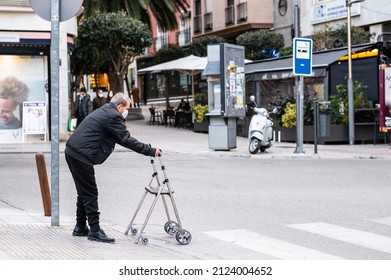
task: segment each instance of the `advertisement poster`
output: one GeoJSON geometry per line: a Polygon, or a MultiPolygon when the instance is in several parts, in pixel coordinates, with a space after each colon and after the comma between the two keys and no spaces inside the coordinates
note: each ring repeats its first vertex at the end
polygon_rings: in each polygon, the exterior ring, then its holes
{"type": "Polygon", "coordinates": [[[36,102],[30,101],[32,102],[23,102],[23,134],[46,134],[46,103],[43,101],[36,102]]]}
{"type": "Polygon", "coordinates": [[[385,116],[385,126],[387,130],[391,130],[391,68],[387,66],[384,70],[384,104],[383,104],[385,116]]]}
{"type": "Polygon", "coordinates": [[[38,100],[42,100],[46,101],[47,71],[47,58],[43,56],[26,56],[4,55],[0,57],[0,142],[22,142],[22,126],[24,123],[23,102],[38,100]]]}

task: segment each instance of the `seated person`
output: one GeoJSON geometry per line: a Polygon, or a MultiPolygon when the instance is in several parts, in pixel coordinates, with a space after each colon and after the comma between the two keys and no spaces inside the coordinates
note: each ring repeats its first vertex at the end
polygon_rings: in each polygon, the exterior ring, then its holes
{"type": "Polygon", "coordinates": [[[186,101],[182,98],[177,108],[177,111],[189,111],[191,110],[190,103],[187,101],[186,101]]]}

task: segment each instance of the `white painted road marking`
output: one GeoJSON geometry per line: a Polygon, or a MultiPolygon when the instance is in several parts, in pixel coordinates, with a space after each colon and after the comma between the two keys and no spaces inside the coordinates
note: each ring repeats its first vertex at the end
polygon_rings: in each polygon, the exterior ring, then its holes
{"type": "Polygon", "coordinates": [[[264,236],[258,233],[244,229],[238,229],[234,230],[216,231],[203,232],[206,234],[213,237],[248,249],[280,259],[295,260],[331,260],[342,259],[342,258],[312,249],[304,247],[280,240],[266,236],[264,236]]]}
{"type": "Polygon", "coordinates": [[[371,221],[383,224],[390,225],[391,225],[391,217],[384,217],[386,218],[372,219],[371,220],[371,221]]]}
{"type": "Polygon", "coordinates": [[[352,244],[383,252],[387,253],[391,253],[391,238],[389,237],[367,232],[343,227],[325,223],[307,223],[305,224],[299,224],[289,225],[290,227],[316,234],[326,237],[331,238],[342,241],[352,244]]]}

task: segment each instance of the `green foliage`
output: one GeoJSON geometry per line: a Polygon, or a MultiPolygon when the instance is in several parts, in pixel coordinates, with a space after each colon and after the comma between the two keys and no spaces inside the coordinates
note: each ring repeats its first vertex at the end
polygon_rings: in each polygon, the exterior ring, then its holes
{"type": "Polygon", "coordinates": [[[204,95],[206,94],[198,93],[194,95],[194,104],[196,105],[200,104],[201,105],[206,105],[207,103],[207,97],[204,95]]]}
{"type": "Polygon", "coordinates": [[[193,40],[189,46],[187,51],[188,55],[193,55],[201,57],[203,57],[207,56],[207,45],[212,44],[224,43],[225,41],[224,39],[218,36],[206,36],[193,40]]]}
{"type": "Polygon", "coordinates": [[[186,0],[110,0],[83,0],[84,14],[88,17],[92,17],[97,10],[108,13],[125,11],[127,15],[135,19],[137,19],[145,23],[150,27],[151,26],[150,17],[150,12],[156,20],[159,27],[163,30],[175,30],[178,26],[178,21],[175,14],[177,12],[188,11],[189,5],[186,0]]]}
{"type": "MultiPolygon", "coordinates": [[[[343,24],[345,25],[340,25],[333,29],[328,26],[321,30],[314,33],[311,37],[313,41],[313,47],[314,51],[318,51],[330,49],[347,46],[347,24],[343,24]]],[[[371,32],[367,31],[360,27],[351,27],[352,35],[352,45],[361,44],[370,42],[371,37],[372,37],[376,34],[371,32]]]]}
{"type": "Polygon", "coordinates": [[[184,49],[177,45],[167,45],[169,46],[162,47],[155,55],[154,59],[157,64],[158,64],[170,61],[181,58],[185,56],[185,54],[184,49]]]}
{"type": "Polygon", "coordinates": [[[291,47],[284,47],[280,49],[280,57],[286,56],[290,56],[293,55],[293,48],[291,47]]]}
{"type": "Polygon", "coordinates": [[[272,50],[276,50],[277,52],[284,47],[284,39],[282,34],[276,33],[271,32],[267,30],[260,30],[254,31],[244,33],[236,38],[237,44],[245,47],[245,58],[252,60],[256,60],[273,57],[269,53],[272,50]]]}
{"type": "MultiPolygon", "coordinates": [[[[122,91],[123,79],[130,63],[132,62],[135,57],[143,53],[145,48],[149,46],[152,42],[152,36],[147,25],[122,13],[105,13],[97,12],[94,16],[84,19],[78,29],[78,36],[75,40],[75,54],[72,61],[78,66],[79,71],[84,69],[84,72],[92,72],[96,69],[108,70],[110,85],[118,85],[119,88],[114,88],[113,91],[122,91]],[[116,77],[117,81],[112,81],[112,77],[116,77]]],[[[75,75],[81,74],[79,73],[72,73],[75,75]]]]}
{"type": "Polygon", "coordinates": [[[291,102],[287,103],[285,110],[285,112],[282,117],[282,125],[287,128],[295,127],[296,125],[296,104],[290,103],[291,102]]]}
{"type": "MultiPolygon", "coordinates": [[[[349,120],[348,109],[348,95],[347,84],[338,84],[336,87],[336,94],[330,96],[329,98],[331,109],[331,124],[348,124],[349,120]]],[[[353,85],[354,101],[354,109],[360,108],[364,108],[368,107],[368,100],[364,92],[367,86],[363,84],[358,81],[354,81],[353,85]]]]}
{"type": "Polygon", "coordinates": [[[197,122],[203,122],[205,119],[205,115],[208,111],[207,98],[205,95],[206,94],[198,93],[194,95],[194,103],[193,110],[195,113],[197,122]]]}

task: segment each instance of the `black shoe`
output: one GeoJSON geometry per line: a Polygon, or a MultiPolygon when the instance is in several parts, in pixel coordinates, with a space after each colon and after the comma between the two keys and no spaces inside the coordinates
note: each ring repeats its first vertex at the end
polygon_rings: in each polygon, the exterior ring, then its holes
{"type": "Polygon", "coordinates": [[[89,232],[89,228],[86,226],[82,227],[76,226],[75,227],[73,231],[73,234],[71,235],[76,236],[88,236],[89,232]]]}
{"type": "Polygon", "coordinates": [[[88,240],[103,242],[108,243],[114,243],[115,241],[115,239],[108,236],[105,233],[101,228],[98,232],[94,232],[90,231],[88,235],[88,240]]]}

